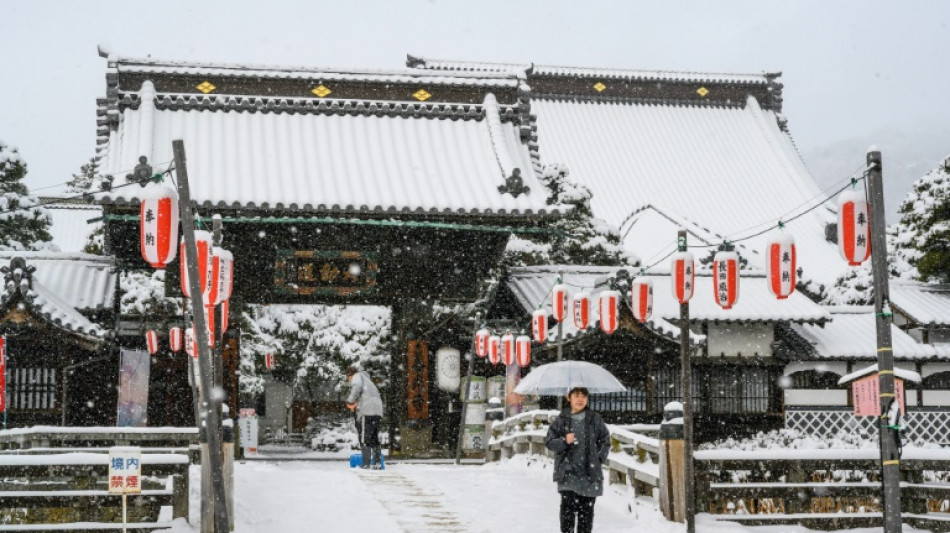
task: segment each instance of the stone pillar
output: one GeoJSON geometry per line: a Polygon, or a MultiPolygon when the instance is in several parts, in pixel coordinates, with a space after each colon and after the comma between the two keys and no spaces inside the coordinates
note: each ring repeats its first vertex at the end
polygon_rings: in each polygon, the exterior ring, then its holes
{"type": "Polygon", "coordinates": [[[659,454],[659,499],[660,509],[666,519],[681,523],[685,522],[686,492],[685,482],[683,408],[681,402],[670,402],[665,406],[659,436],[660,441],[659,454]]]}

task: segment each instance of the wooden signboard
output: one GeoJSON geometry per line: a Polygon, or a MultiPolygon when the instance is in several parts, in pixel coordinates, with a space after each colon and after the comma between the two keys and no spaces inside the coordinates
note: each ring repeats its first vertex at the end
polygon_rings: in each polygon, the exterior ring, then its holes
{"type": "MultiPolygon", "coordinates": [[[[878,374],[876,373],[857,380],[852,383],[852,400],[855,416],[880,416],[879,381],[878,374]]],[[[903,379],[895,378],[894,383],[895,396],[897,397],[901,414],[905,415],[905,404],[903,379]]]]}
{"type": "Polygon", "coordinates": [[[412,420],[427,420],[429,416],[428,409],[429,405],[428,390],[428,347],[426,341],[409,340],[408,345],[407,374],[408,385],[407,396],[407,419],[412,420]]]}
{"type": "Polygon", "coordinates": [[[279,295],[308,296],[312,295],[325,296],[348,296],[373,294],[376,290],[376,279],[379,267],[375,253],[352,251],[278,250],[274,273],[274,292],[279,295]]]}

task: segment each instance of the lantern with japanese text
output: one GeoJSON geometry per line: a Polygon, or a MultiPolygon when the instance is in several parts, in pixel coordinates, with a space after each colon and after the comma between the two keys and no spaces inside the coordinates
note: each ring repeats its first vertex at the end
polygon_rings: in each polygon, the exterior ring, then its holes
{"type": "Polygon", "coordinates": [[[590,313],[590,297],[588,292],[584,291],[578,293],[573,297],[572,302],[574,325],[581,330],[585,330],[589,327],[590,313]]]}
{"type": "Polygon", "coordinates": [[[559,283],[552,288],[552,315],[557,322],[562,322],[566,317],[568,309],[568,289],[566,285],[559,283]]]}
{"type": "Polygon", "coordinates": [[[652,280],[644,277],[638,277],[632,282],[631,291],[631,308],[633,315],[639,322],[643,323],[650,319],[652,314],[653,300],[653,284],[652,280]]]}
{"type": "Polygon", "coordinates": [[[483,328],[477,331],[475,335],[475,350],[477,355],[483,358],[487,356],[489,352],[489,343],[490,333],[487,329],[483,328]]]}
{"type": "Polygon", "coordinates": [[[617,329],[618,323],[619,306],[621,295],[619,291],[611,290],[606,290],[600,294],[598,302],[600,327],[606,334],[611,334],[617,329]]]}
{"type": "Polygon", "coordinates": [[[794,239],[791,235],[782,234],[769,239],[766,250],[767,274],[768,286],[778,299],[785,299],[795,290],[796,280],[796,249],[794,239]]]}
{"type": "MultiPolygon", "coordinates": [[[[202,297],[204,298],[210,288],[209,280],[211,271],[212,247],[213,236],[210,232],[202,230],[195,230],[195,242],[197,250],[197,268],[200,278],[200,286],[202,290],[202,297]]],[[[186,297],[191,297],[187,268],[186,248],[184,239],[182,239],[180,249],[180,274],[182,294],[186,297]]]]}
{"type": "Polygon", "coordinates": [[[519,366],[524,368],[530,365],[531,338],[526,335],[520,335],[515,339],[516,350],[516,360],[519,366]]]}
{"type": "Polygon", "coordinates": [[[209,348],[214,348],[215,344],[215,337],[214,333],[215,327],[215,306],[205,306],[206,324],[209,334],[208,336],[209,348]]]}
{"type": "Polygon", "coordinates": [[[733,305],[737,302],[739,294],[739,257],[737,253],[733,251],[720,251],[715,254],[713,264],[713,281],[714,294],[717,304],[726,310],[731,309],[733,305]]]}
{"type": "Polygon", "coordinates": [[[211,265],[208,296],[205,305],[216,305],[220,304],[230,296],[231,278],[233,271],[233,255],[227,250],[223,248],[214,246],[211,261],[211,265]]]}
{"type": "Polygon", "coordinates": [[[180,352],[182,348],[183,340],[183,333],[181,327],[171,327],[169,333],[169,341],[170,349],[174,352],[180,352]]]}
{"type": "Polygon", "coordinates": [[[501,340],[499,336],[495,335],[490,335],[488,342],[488,360],[493,364],[498,364],[501,360],[502,356],[501,351],[501,340]]]}
{"type": "Polygon", "coordinates": [[[193,358],[198,358],[198,349],[195,337],[193,328],[187,328],[184,333],[184,340],[186,353],[193,358]]]}
{"type": "Polygon", "coordinates": [[[870,257],[871,249],[870,205],[861,193],[850,188],[839,195],[838,209],[837,240],[841,256],[852,266],[858,266],[870,257]]]}
{"type": "Polygon", "coordinates": [[[167,264],[175,259],[177,250],[174,244],[178,239],[179,209],[177,192],[171,187],[161,184],[148,184],[141,193],[140,214],[140,246],[142,258],[154,268],[160,269],[165,268],[167,264]]]}
{"type": "Polygon", "coordinates": [[[547,322],[547,314],[542,308],[537,310],[532,313],[532,332],[535,343],[544,344],[546,339],[547,331],[548,327],[547,322]]]}
{"type": "Polygon", "coordinates": [[[677,301],[681,304],[685,304],[689,302],[694,292],[695,282],[695,263],[692,253],[687,251],[678,251],[673,254],[671,261],[671,274],[673,294],[677,301]]]}
{"type": "Polygon", "coordinates": [[[229,300],[225,300],[220,304],[221,314],[221,331],[226,333],[229,323],[229,300]]]}
{"type": "Polygon", "coordinates": [[[147,349],[149,353],[153,355],[157,353],[159,349],[158,338],[156,331],[151,329],[146,332],[146,339],[147,349]]]}
{"type": "Polygon", "coordinates": [[[515,337],[509,332],[505,332],[507,333],[500,338],[501,345],[500,349],[503,361],[506,366],[511,365],[515,360],[515,337]]]}
{"type": "Polygon", "coordinates": [[[274,354],[269,352],[265,354],[265,368],[268,370],[273,370],[275,367],[275,361],[274,354]]]}

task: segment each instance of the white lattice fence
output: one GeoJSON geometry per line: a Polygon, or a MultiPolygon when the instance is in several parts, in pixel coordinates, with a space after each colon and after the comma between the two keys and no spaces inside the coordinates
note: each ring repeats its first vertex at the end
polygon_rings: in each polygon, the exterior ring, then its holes
{"type": "MultiPolygon", "coordinates": [[[[821,437],[831,437],[843,431],[864,434],[868,439],[877,438],[877,417],[855,417],[851,408],[817,407],[814,408],[787,408],[785,415],[785,427],[821,437]]],[[[950,443],[950,410],[918,409],[909,409],[902,423],[905,438],[912,442],[925,442],[950,443]]]]}

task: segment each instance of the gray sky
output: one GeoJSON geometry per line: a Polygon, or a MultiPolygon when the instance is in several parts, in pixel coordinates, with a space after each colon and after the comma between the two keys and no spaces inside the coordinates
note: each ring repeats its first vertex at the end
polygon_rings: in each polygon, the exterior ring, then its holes
{"type": "MultiPolygon", "coordinates": [[[[62,183],[95,153],[95,99],[104,95],[104,62],[95,51],[100,42],[118,55],[169,59],[322,66],[401,68],[408,53],[433,57],[615,67],[723,72],[783,71],[786,116],[794,139],[806,158],[850,139],[857,148],[851,170],[863,161],[864,140],[897,135],[909,145],[927,144],[936,155],[907,156],[913,159],[942,157],[950,150],[950,2],[938,0],[905,2],[864,1],[701,1],[611,2],[484,0],[463,3],[444,0],[314,1],[163,1],[147,3],[122,1],[5,1],[0,9],[0,139],[19,148],[29,167],[27,183],[32,189],[62,183]]],[[[834,165],[818,163],[811,168],[821,182],[840,177],[834,165]]],[[[881,148],[888,163],[887,141],[881,148]]]]}

